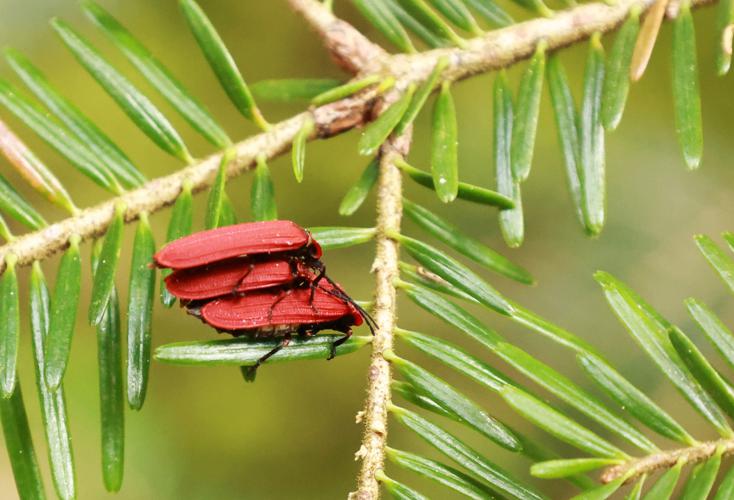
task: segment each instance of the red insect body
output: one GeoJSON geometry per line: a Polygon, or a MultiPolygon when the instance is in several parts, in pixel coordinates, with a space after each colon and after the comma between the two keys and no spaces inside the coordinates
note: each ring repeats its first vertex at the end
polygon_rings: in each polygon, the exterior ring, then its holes
{"type": "Polygon", "coordinates": [[[374,320],[335,283],[328,278],[320,258],[323,250],[307,231],[291,221],[281,220],[239,224],[200,232],[171,242],[154,255],[156,266],[175,270],[165,280],[168,291],[179,299],[189,312],[216,329],[236,336],[279,337],[282,341],[248,370],[248,378],[252,379],[258,366],[288,344],[292,334],[311,335],[326,329],[344,332],[343,336],[333,342],[329,359],[335,355],[337,347],[351,336],[351,327],[360,325],[365,321],[374,333],[374,320]]]}
{"type": "Polygon", "coordinates": [[[174,296],[184,300],[200,300],[241,293],[273,287],[281,287],[298,281],[309,282],[315,278],[313,271],[301,262],[293,263],[285,258],[276,258],[272,260],[257,261],[247,258],[242,258],[219,262],[199,267],[179,270],[175,271],[165,279],[167,289],[174,296]]]}
{"type": "Polygon", "coordinates": [[[362,324],[363,317],[353,304],[344,299],[340,290],[325,282],[313,288],[299,288],[284,290],[268,290],[252,293],[242,296],[232,296],[207,302],[200,310],[202,320],[217,329],[230,332],[236,335],[275,336],[296,332],[303,333],[312,333],[327,328],[348,332],[350,327],[362,324]]]}
{"type": "Polygon", "coordinates": [[[155,264],[159,267],[177,269],[193,268],[238,257],[268,254],[286,254],[319,259],[322,254],[321,248],[306,230],[291,221],[283,220],[239,224],[203,231],[175,240],[167,245],[154,255],[155,264]]]}

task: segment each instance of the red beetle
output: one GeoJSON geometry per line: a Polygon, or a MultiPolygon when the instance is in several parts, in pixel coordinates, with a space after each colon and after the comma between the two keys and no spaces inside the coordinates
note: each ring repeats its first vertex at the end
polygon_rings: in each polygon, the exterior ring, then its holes
{"type": "Polygon", "coordinates": [[[239,294],[272,287],[281,287],[285,285],[304,286],[316,279],[314,272],[301,262],[292,262],[285,258],[275,258],[271,260],[256,260],[249,258],[239,258],[193,268],[176,270],[165,279],[166,287],[171,294],[182,300],[199,300],[213,298],[233,294],[239,294]]]}
{"type": "Polygon", "coordinates": [[[188,311],[219,331],[228,332],[235,336],[280,337],[282,342],[259,360],[249,371],[251,378],[260,364],[288,344],[291,334],[312,335],[328,328],[346,334],[333,343],[330,359],[334,356],[336,348],[350,337],[352,327],[366,322],[374,334],[374,320],[325,274],[320,246],[305,229],[290,221],[281,220],[240,224],[199,232],[171,242],[154,255],[156,266],[175,269],[165,280],[168,291],[179,298],[188,311]]]}
{"type": "Polygon", "coordinates": [[[244,223],[203,231],[172,241],[153,256],[156,265],[163,268],[182,269],[193,268],[236,257],[280,254],[298,257],[317,262],[322,254],[321,246],[311,237],[310,233],[292,221],[284,220],[244,223]]]}
{"type": "Polygon", "coordinates": [[[361,325],[366,314],[360,307],[353,303],[338,286],[327,281],[312,288],[267,289],[241,296],[230,296],[205,302],[192,303],[188,310],[206,323],[220,331],[227,332],[234,336],[267,337],[282,337],[281,343],[258,360],[256,364],[248,368],[248,380],[254,379],[256,370],[261,364],[288,344],[293,334],[310,336],[327,329],[343,332],[344,335],[332,343],[329,359],[333,359],[337,347],[346,341],[352,334],[351,327],[361,325]]]}

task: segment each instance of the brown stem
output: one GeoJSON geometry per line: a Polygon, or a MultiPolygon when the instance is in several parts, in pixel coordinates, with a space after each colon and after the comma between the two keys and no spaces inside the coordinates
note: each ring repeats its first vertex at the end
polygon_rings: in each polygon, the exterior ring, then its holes
{"type": "Polygon", "coordinates": [[[625,476],[629,482],[645,474],[651,473],[659,469],[669,469],[681,461],[685,464],[694,464],[702,462],[710,458],[721,448],[724,456],[734,453],[734,439],[724,439],[715,441],[703,442],[690,447],[673,450],[664,451],[608,468],[603,472],[600,479],[604,484],[625,476]]]}
{"type": "MultiPolygon", "coordinates": [[[[468,42],[466,48],[453,48],[437,49],[417,54],[398,54],[386,59],[382,66],[383,71],[391,73],[397,80],[403,80],[406,85],[411,82],[422,81],[431,71],[441,56],[447,56],[450,64],[442,73],[443,79],[458,80],[510,66],[533,55],[539,41],[546,40],[548,51],[553,51],[587,39],[596,32],[605,33],[615,30],[627,17],[632,7],[639,6],[643,14],[656,0],[619,0],[612,5],[605,3],[591,3],[563,11],[549,18],[538,18],[489,32],[468,42]]],[[[716,2],[716,0],[692,0],[691,7],[700,7],[716,2]]]]}
{"type": "Polygon", "coordinates": [[[400,232],[402,212],[402,180],[400,171],[394,164],[395,160],[408,154],[411,139],[412,129],[397,138],[392,138],[382,146],[381,153],[377,200],[377,241],[376,256],[373,266],[376,281],[374,315],[378,327],[372,344],[373,348],[368,375],[368,393],[362,416],[365,428],[361,447],[356,456],[363,460],[358,479],[357,491],[350,494],[350,498],[361,500],[371,500],[379,498],[379,487],[376,475],[383,468],[387,435],[388,406],[391,400],[390,384],[392,379],[390,363],[384,358],[384,353],[393,348],[393,333],[396,317],[396,291],[394,283],[399,276],[399,244],[388,236],[391,232],[400,232]]]}

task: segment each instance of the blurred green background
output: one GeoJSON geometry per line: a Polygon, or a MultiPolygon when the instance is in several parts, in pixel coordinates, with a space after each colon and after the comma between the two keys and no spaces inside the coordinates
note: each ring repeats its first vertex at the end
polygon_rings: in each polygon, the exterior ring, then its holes
{"type": "MultiPolygon", "coordinates": [[[[625,280],[698,340],[702,339],[685,314],[682,300],[690,295],[706,301],[730,324],[734,318],[732,300],[692,243],[691,235],[732,230],[734,76],[716,78],[713,61],[713,9],[697,12],[706,151],[700,172],[686,172],[674,134],[670,86],[670,26],[665,26],[644,80],[633,88],[620,130],[608,135],[608,221],[602,236],[594,241],[582,235],[569,202],[547,92],[544,97],[532,175],[523,191],[527,242],[518,250],[508,250],[500,239],[495,211],[462,202],[442,207],[432,194],[407,182],[406,195],[438,211],[471,234],[526,266],[538,278],[538,286],[527,287],[484,273],[491,282],[510,297],[571,330],[606,351],[625,373],[687,425],[698,439],[715,437],[652,367],[611,314],[591,273],[602,268],[625,280]]],[[[301,362],[264,368],[255,384],[245,384],[237,370],[229,368],[186,368],[153,363],[147,403],[140,413],[127,412],[126,471],[120,499],[343,498],[353,487],[358,464],[353,461],[362,428],[353,420],[363,401],[368,349],[328,362],[301,362]]],[[[75,2],[55,0],[0,0],[0,44],[14,46],[31,57],[59,87],[121,145],[148,177],[162,176],[181,167],[150,143],[70,56],[48,27],[50,17],[61,16],[86,35],[156,102],[182,133],[193,153],[202,157],[211,151],[82,16],[75,2]]],[[[319,39],[289,9],[285,1],[201,1],[249,81],[288,77],[343,77],[322,50],[319,39]]],[[[375,219],[373,199],[348,221],[337,215],[338,202],[368,161],[356,154],[357,131],[308,146],[305,182],[296,185],[286,156],[271,163],[281,215],[305,225],[371,225],[375,219]]],[[[236,140],[256,132],[233,109],[201,57],[173,1],[108,0],[101,3],[145,41],[194,94],[200,97],[236,140]]],[[[80,499],[107,498],[101,481],[95,337],[81,313],[66,382],[80,499]]],[[[491,74],[456,84],[462,179],[490,187],[494,184],[491,157],[491,74]]],[[[330,273],[358,299],[370,299],[372,247],[330,251],[325,257],[330,273]]],[[[66,184],[77,203],[84,208],[102,201],[106,194],[84,178],[4,111],[0,112],[66,184]]],[[[478,311],[491,327],[587,386],[569,353],[501,318],[478,311]]],[[[571,457],[579,455],[517,419],[496,397],[399,345],[396,350],[452,380],[494,414],[571,457]]],[[[216,337],[215,333],[174,308],[155,307],[154,344],[216,337]]],[[[401,299],[399,325],[456,341],[506,371],[488,352],[401,299]]],[[[21,374],[37,449],[45,475],[48,470],[27,333],[23,337],[21,374]]],[[[524,476],[530,464],[449,423],[445,424],[508,469],[524,476]]],[[[426,168],[430,132],[425,112],[418,120],[411,163],[426,168]]],[[[1,170],[52,222],[64,216],[27,189],[3,160],[1,170]]],[[[578,101],[585,47],[566,49],[564,57],[578,101]]],[[[232,180],[228,189],[242,219],[248,219],[249,177],[232,180]]],[[[436,454],[406,431],[393,427],[389,442],[395,447],[436,454]]],[[[446,491],[389,467],[387,472],[435,498],[450,498],[446,491]]],[[[16,496],[6,453],[0,453],[0,499],[16,496]]],[[[262,104],[271,122],[292,115],[304,106],[262,104]]],[[[118,283],[125,298],[132,227],[128,228],[118,283]]],[[[345,0],[335,2],[337,12],[375,36],[345,0]]],[[[547,482],[543,486],[556,498],[573,492],[563,484],[547,482]]],[[[158,242],[162,241],[168,211],[153,216],[158,242]]],[[[204,196],[198,196],[196,224],[202,227],[204,196]]],[[[57,258],[43,264],[50,280],[55,273],[57,258]]],[[[2,75],[18,82],[3,62],[2,75]]],[[[88,302],[90,275],[85,275],[85,298],[88,302]]],[[[407,222],[406,233],[424,236],[407,222]]],[[[520,67],[509,72],[516,84],[520,67]]]]}

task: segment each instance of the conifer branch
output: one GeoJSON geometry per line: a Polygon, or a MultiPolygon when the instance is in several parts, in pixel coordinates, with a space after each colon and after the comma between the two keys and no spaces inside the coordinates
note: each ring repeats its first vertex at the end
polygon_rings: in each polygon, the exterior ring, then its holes
{"type": "MultiPolygon", "coordinates": [[[[389,54],[315,0],[289,0],[291,5],[322,37],[328,50],[338,64],[356,76],[377,75],[383,80],[394,79],[396,89],[405,89],[408,85],[422,83],[442,57],[450,61],[441,78],[448,80],[459,80],[512,65],[533,55],[542,40],[549,50],[555,50],[589,38],[592,34],[616,29],[634,7],[647,10],[655,0],[621,0],[612,4],[596,3],[575,7],[549,18],[540,18],[493,31],[469,41],[464,47],[439,49],[416,54],[389,54]]],[[[357,488],[349,498],[372,500],[380,497],[378,480],[385,462],[392,373],[384,354],[392,349],[397,310],[395,282],[399,276],[399,244],[388,235],[400,232],[402,212],[402,175],[394,163],[409,152],[412,133],[410,128],[401,135],[390,139],[380,148],[380,173],[378,181],[376,255],[373,267],[376,282],[374,316],[377,326],[368,376],[367,395],[364,411],[359,414],[365,424],[364,437],[357,457],[362,459],[357,488]]],[[[5,269],[6,256],[19,265],[28,265],[65,249],[72,238],[91,239],[105,234],[118,206],[125,206],[124,220],[129,223],[145,213],[153,213],[173,203],[187,183],[196,192],[206,189],[213,183],[223,152],[219,152],[168,176],[152,180],[141,187],[93,207],[76,212],[69,218],[14,240],[0,248],[0,273],[5,269]]],[[[373,107],[383,108],[394,100],[397,90],[383,96],[376,85],[350,97],[301,113],[233,146],[234,156],[227,168],[227,177],[231,178],[250,170],[258,157],[273,158],[289,150],[298,134],[309,121],[316,124],[308,139],[327,138],[369,122],[375,114],[373,107]]],[[[604,483],[624,476],[630,480],[658,469],[670,467],[679,462],[694,463],[705,461],[720,450],[725,454],[734,453],[734,439],[704,442],[688,448],[657,453],[607,469],[602,476],[604,483]]],[[[701,6],[717,0],[691,0],[692,6],[701,6]]]]}
{"type": "MultiPolygon", "coordinates": [[[[80,210],[78,214],[34,232],[18,237],[0,248],[0,271],[5,269],[5,255],[15,254],[18,266],[29,265],[38,260],[42,260],[66,248],[72,235],[78,235],[83,241],[104,235],[113,217],[116,206],[121,203],[125,205],[125,223],[135,220],[144,212],[150,214],[158,211],[173,203],[179,195],[185,182],[191,183],[193,193],[204,190],[213,183],[223,152],[210,156],[170,175],[152,180],[139,188],[90,208],[80,210]]],[[[313,120],[316,126],[309,139],[330,137],[364,122],[369,108],[376,94],[372,88],[358,95],[305,112],[276,124],[269,130],[242,141],[234,146],[235,156],[228,166],[227,177],[231,178],[239,175],[255,166],[257,156],[262,154],[269,160],[289,150],[297,134],[307,120],[313,120]]]]}
{"type": "MultiPolygon", "coordinates": [[[[653,0],[621,0],[613,5],[598,3],[583,5],[559,13],[552,18],[532,20],[494,31],[469,41],[467,48],[438,49],[412,55],[385,55],[374,61],[369,61],[376,69],[372,72],[395,77],[397,86],[402,88],[425,79],[441,56],[448,55],[450,63],[443,73],[445,78],[454,80],[511,65],[532,55],[539,40],[546,39],[549,50],[560,48],[588,38],[594,32],[607,32],[616,28],[633,6],[640,5],[647,9],[653,0]]],[[[28,265],[35,260],[41,260],[65,248],[72,233],[87,239],[104,234],[113,214],[115,205],[122,201],[126,206],[125,222],[137,219],[141,212],[153,213],[173,203],[180,192],[184,180],[190,180],[194,191],[201,191],[212,184],[221,152],[171,175],[152,180],[137,190],[126,193],[41,230],[22,236],[0,248],[0,272],[5,268],[4,257],[11,253],[17,256],[19,265],[28,265]]],[[[310,138],[325,138],[364,124],[370,119],[372,106],[378,93],[373,88],[354,96],[295,116],[276,125],[271,129],[236,144],[237,153],[228,170],[228,177],[234,177],[250,169],[256,156],[261,153],[269,159],[288,151],[296,134],[307,118],[312,115],[317,128],[310,138]]],[[[315,0],[292,0],[300,12],[310,12],[306,17],[318,26],[326,26],[333,15],[315,0]]],[[[363,56],[342,54],[343,60],[364,61],[363,56]]],[[[692,0],[692,6],[706,5],[716,0],[692,0]]],[[[348,45],[339,45],[339,50],[350,50],[348,45]]],[[[351,46],[354,51],[362,51],[363,47],[351,46]]]]}

